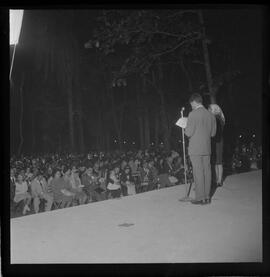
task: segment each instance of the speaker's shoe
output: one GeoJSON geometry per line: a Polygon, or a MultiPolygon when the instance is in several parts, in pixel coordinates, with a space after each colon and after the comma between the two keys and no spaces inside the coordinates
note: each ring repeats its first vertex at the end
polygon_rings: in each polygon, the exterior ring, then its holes
{"type": "Polygon", "coordinates": [[[201,205],[205,205],[205,203],[206,205],[205,200],[199,200],[201,201],[196,200],[192,200],[191,203],[194,204],[201,205]]]}
{"type": "Polygon", "coordinates": [[[209,198],[204,200],[204,204],[210,204],[211,203],[211,199],[209,198]]]}

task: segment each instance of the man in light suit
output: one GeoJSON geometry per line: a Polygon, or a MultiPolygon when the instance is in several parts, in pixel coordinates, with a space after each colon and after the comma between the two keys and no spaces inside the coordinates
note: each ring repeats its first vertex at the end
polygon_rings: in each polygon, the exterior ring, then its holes
{"type": "Polygon", "coordinates": [[[216,133],[216,120],[214,116],[203,106],[202,102],[202,98],[200,94],[192,94],[189,100],[190,105],[191,103],[192,110],[189,114],[188,118],[182,118],[181,127],[185,129],[185,133],[189,140],[188,154],[189,154],[193,169],[193,173],[195,185],[195,199],[190,202],[193,204],[208,204],[212,201],[210,199],[211,177],[211,166],[210,162],[211,150],[211,137],[214,137],[216,133]]]}

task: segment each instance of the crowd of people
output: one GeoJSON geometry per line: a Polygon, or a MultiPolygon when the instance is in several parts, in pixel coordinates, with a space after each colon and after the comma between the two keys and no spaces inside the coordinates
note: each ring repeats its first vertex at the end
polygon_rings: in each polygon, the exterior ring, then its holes
{"type": "Polygon", "coordinates": [[[233,156],[232,158],[231,167],[233,172],[244,172],[242,171],[261,169],[262,167],[262,147],[261,145],[257,146],[254,141],[250,141],[249,143],[242,143],[237,144],[234,150],[233,156]]]}
{"type": "Polygon", "coordinates": [[[48,154],[36,156],[23,156],[19,158],[12,157],[10,163],[10,169],[11,209],[17,211],[24,215],[32,211],[36,213],[40,211],[42,201],[46,212],[52,209],[62,208],[76,205],[80,205],[112,198],[117,198],[156,189],[175,185],[184,182],[184,169],[182,157],[175,151],[166,152],[157,150],[152,151],[148,150],[143,151],[115,151],[106,153],[102,152],[92,152],[85,155],[63,154],[48,154]]]}
{"type": "MultiPolygon", "coordinates": [[[[180,184],[185,182],[184,175],[184,167],[182,155],[175,151],[166,152],[161,149],[150,149],[152,150],[99,152],[91,152],[85,155],[77,154],[48,154],[32,156],[11,157],[10,164],[10,186],[11,216],[16,213],[23,215],[29,213],[39,213],[43,208],[45,211],[109,199],[122,197],[147,191],[180,184]]],[[[236,147],[230,164],[232,172],[238,172],[261,168],[262,151],[261,146],[258,147],[251,141],[249,145],[243,144],[236,147]]],[[[187,156],[187,171],[188,181],[192,180],[192,169],[190,161],[187,156]]]]}

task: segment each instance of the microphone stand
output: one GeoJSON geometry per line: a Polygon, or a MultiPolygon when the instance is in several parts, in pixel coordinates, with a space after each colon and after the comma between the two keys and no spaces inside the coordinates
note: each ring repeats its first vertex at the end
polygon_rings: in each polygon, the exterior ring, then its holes
{"type": "MultiPolygon", "coordinates": [[[[179,201],[186,202],[188,202],[192,200],[193,199],[189,197],[191,187],[191,183],[189,186],[187,183],[186,165],[186,158],[185,147],[185,143],[184,128],[182,128],[182,140],[183,150],[184,166],[184,174],[185,180],[186,196],[183,198],[179,199],[179,201]]],[[[181,118],[183,118],[183,112],[185,108],[183,107],[181,110],[181,118]]]]}

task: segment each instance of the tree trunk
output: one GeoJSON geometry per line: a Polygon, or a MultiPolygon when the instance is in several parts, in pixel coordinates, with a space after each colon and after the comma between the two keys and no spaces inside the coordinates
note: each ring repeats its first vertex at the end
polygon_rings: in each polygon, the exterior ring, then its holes
{"type": "Polygon", "coordinates": [[[144,117],[144,129],[145,141],[145,145],[144,145],[147,150],[150,146],[150,134],[149,117],[149,113],[147,108],[145,108],[144,117]]]}
{"type": "Polygon", "coordinates": [[[139,83],[139,81],[138,80],[137,87],[137,94],[136,92],[137,98],[137,115],[139,127],[140,145],[140,149],[144,149],[145,145],[144,144],[144,130],[143,113],[143,107],[141,97],[141,93],[139,83]]]}
{"type": "Polygon", "coordinates": [[[32,123],[31,121],[32,125],[31,123],[32,127],[31,125],[32,129],[32,153],[34,153],[35,149],[36,142],[35,127],[35,109],[33,109],[32,114],[32,123]]]}
{"type": "Polygon", "coordinates": [[[199,12],[198,10],[199,23],[201,24],[202,30],[202,45],[204,58],[204,62],[206,73],[207,83],[209,92],[208,93],[210,97],[210,103],[215,104],[216,102],[216,92],[213,87],[213,80],[211,70],[210,60],[209,55],[208,48],[207,44],[206,33],[203,16],[201,9],[199,12]]]}
{"type": "MultiPolygon", "coordinates": [[[[143,103],[142,107],[144,111],[143,115],[144,127],[144,148],[148,149],[150,145],[150,131],[149,120],[149,116],[148,107],[144,104],[143,103]]],[[[142,91],[144,102],[148,103],[147,100],[147,89],[145,76],[143,76],[142,79],[142,91]]]]}
{"type": "Polygon", "coordinates": [[[74,150],[74,127],[73,116],[74,112],[73,107],[73,103],[72,86],[72,82],[73,81],[69,80],[69,83],[67,87],[68,110],[69,126],[69,134],[70,144],[71,152],[75,151],[74,150]]]}
{"type": "Polygon", "coordinates": [[[159,143],[159,114],[160,113],[156,112],[155,117],[155,145],[157,146],[159,143]]]}
{"type": "Polygon", "coordinates": [[[139,129],[140,135],[140,149],[144,149],[145,145],[144,144],[144,133],[143,118],[141,112],[138,116],[139,129]]]}
{"type": "Polygon", "coordinates": [[[103,133],[102,130],[102,120],[101,109],[99,109],[98,114],[98,128],[96,133],[97,143],[97,148],[100,152],[101,151],[102,145],[102,138],[103,140],[102,133],[103,133]]]}
{"type": "Polygon", "coordinates": [[[24,140],[23,133],[23,117],[24,113],[23,96],[24,79],[25,78],[23,74],[20,88],[20,95],[21,111],[19,125],[20,141],[20,143],[18,149],[18,155],[22,154],[21,153],[24,140]]]}
{"type": "Polygon", "coordinates": [[[82,99],[81,92],[79,89],[79,94],[77,98],[76,96],[77,101],[77,105],[78,117],[77,116],[78,121],[78,125],[79,141],[79,151],[80,153],[84,153],[85,149],[84,133],[83,122],[83,118],[82,103],[82,99]]]}
{"type": "MultiPolygon", "coordinates": [[[[228,98],[230,105],[230,112],[228,116],[226,117],[226,115],[224,116],[227,118],[227,122],[230,122],[232,134],[235,135],[238,129],[237,126],[237,116],[235,116],[237,112],[237,111],[235,108],[235,102],[233,92],[233,81],[231,80],[230,79],[227,88],[227,92],[228,98]]],[[[233,64],[233,57],[231,49],[228,49],[227,53],[228,71],[228,72],[232,72],[233,64]]]]}
{"type": "Polygon", "coordinates": [[[163,135],[164,145],[166,150],[170,150],[170,137],[168,125],[167,118],[167,116],[165,108],[164,97],[163,90],[161,89],[160,88],[159,92],[161,100],[161,122],[163,131],[163,135]]]}
{"type": "Polygon", "coordinates": [[[60,154],[62,151],[62,144],[61,137],[61,133],[59,133],[58,136],[58,150],[60,154]]]}
{"type": "Polygon", "coordinates": [[[110,151],[110,137],[108,132],[109,131],[105,132],[106,144],[106,150],[107,152],[110,151]]]}
{"type": "Polygon", "coordinates": [[[113,119],[114,124],[119,144],[118,143],[120,151],[122,148],[122,136],[121,132],[120,121],[117,117],[116,107],[114,99],[113,91],[111,87],[108,90],[109,96],[111,100],[111,107],[113,119]]]}
{"type": "Polygon", "coordinates": [[[162,66],[159,62],[158,67],[158,79],[156,83],[157,90],[160,97],[160,102],[161,108],[160,106],[161,123],[163,134],[163,138],[165,150],[169,151],[170,149],[170,136],[168,124],[168,120],[166,110],[165,103],[164,92],[162,86],[163,74],[162,67],[162,66]]]}
{"type": "Polygon", "coordinates": [[[180,59],[180,65],[183,72],[186,77],[186,78],[188,82],[188,88],[190,95],[193,91],[193,87],[191,78],[189,73],[185,65],[183,56],[180,56],[179,61],[180,59]]]}

